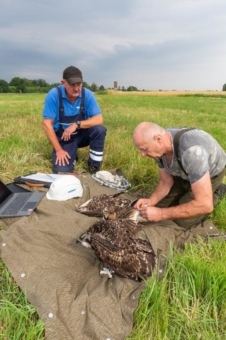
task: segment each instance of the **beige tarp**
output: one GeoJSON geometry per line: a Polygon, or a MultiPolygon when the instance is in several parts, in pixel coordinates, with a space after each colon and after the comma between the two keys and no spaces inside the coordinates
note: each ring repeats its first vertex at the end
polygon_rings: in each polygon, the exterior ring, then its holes
{"type": "MultiPolygon", "coordinates": [[[[137,306],[140,293],[145,287],[145,283],[139,283],[114,275],[112,279],[100,276],[100,263],[95,257],[91,249],[84,248],[81,244],[75,242],[78,236],[88,228],[97,218],[85,216],[76,212],[75,208],[90,197],[105,193],[109,194],[117,192],[113,189],[102,186],[88,175],[81,175],[80,179],[84,188],[84,196],[79,199],[71,199],[65,202],[51,201],[44,197],[30,217],[3,219],[0,222],[4,229],[0,233],[0,246],[2,259],[15,279],[20,288],[27,294],[28,299],[35,307],[40,317],[45,322],[45,332],[47,340],[81,340],[96,339],[124,340],[130,334],[133,324],[133,314],[137,306]]],[[[191,230],[185,230],[170,221],[158,225],[150,223],[144,226],[144,232],[139,232],[139,236],[149,239],[156,253],[167,255],[171,244],[177,247],[193,240],[195,236],[219,232],[209,221],[191,230]]],[[[162,257],[159,266],[164,266],[164,257],[162,257]]]]}

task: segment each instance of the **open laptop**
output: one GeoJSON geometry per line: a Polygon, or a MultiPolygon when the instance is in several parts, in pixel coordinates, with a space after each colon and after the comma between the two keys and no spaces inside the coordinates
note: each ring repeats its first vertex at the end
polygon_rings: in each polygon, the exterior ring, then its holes
{"type": "Polygon", "coordinates": [[[46,193],[44,192],[17,192],[19,193],[12,192],[0,179],[0,218],[10,217],[29,216],[38,204],[42,198],[46,193]]]}

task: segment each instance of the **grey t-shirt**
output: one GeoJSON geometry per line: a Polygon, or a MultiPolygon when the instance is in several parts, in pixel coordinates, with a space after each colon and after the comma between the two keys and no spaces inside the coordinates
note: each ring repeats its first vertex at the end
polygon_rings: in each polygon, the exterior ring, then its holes
{"type": "MultiPolygon", "coordinates": [[[[173,176],[178,176],[188,181],[192,184],[199,180],[201,178],[209,171],[211,178],[217,175],[222,172],[226,165],[226,155],[223,149],[213,137],[204,131],[199,129],[195,129],[186,132],[182,134],[179,140],[179,157],[182,164],[188,176],[184,172],[181,167],[178,163],[174,150],[173,151],[173,158],[172,162],[170,166],[168,166],[164,155],[162,158],[162,161],[157,161],[159,167],[162,168],[164,167],[168,173],[169,173],[173,176]]],[[[171,134],[172,138],[172,146],[173,144],[173,139],[176,133],[182,129],[180,128],[171,128],[166,130],[171,134]]]]}

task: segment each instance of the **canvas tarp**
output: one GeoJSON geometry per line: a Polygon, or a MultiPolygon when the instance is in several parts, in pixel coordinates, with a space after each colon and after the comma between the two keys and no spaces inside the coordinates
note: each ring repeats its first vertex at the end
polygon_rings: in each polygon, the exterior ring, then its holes
{"type": "MultiPolygon", "coordinates": [[[[87,340],[91,339],[100,340],[125,340],[131,331],[133,326],[133,314],[138,304],[139,295],[145,287],[145,283],[140,283],[114,275],[112,279],[100,275],[100,263],[91,250],[83,247],[80,243],[76,243],[77,238],[98,218],[83,215],[75,211],[76,207],[91,197],[105,193],[109,194],[116,193],[116,190],[101,185],[89,175],[84,174],[79,177],[84,189],[83,197],[62,202],[49,200],[45,196],[30,217],[1,219],[0,223],[3,228],[0,232],[0,246],[2,259],[20,287],[26,294],[28,299],[35,307],[40,317],[44,321],[46,340],[87,340]]],[[[181,247],[184,243],[193,241],[198,236],[219,232],[210,221],[189,230],[179,227],[171,221],[167,221],[158,224],[150,223],[144,225],[144,229],[138,235],[150,241],[156,254],[163,254],[167,256],[171,245],[181,247]]],[[[166,264],[163,256],[159,264],[160,269],[166,264]]]]}

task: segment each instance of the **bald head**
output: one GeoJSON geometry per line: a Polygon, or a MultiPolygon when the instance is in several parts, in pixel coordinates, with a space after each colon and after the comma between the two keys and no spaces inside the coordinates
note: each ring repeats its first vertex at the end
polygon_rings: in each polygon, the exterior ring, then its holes
{"type": "Polygon", "coordinates": [[[151,143],[154,141],[154,137],[157,135],[165,136],[166,130],[158,125],[154,123],[150,122],[141,122],[135,129],[133,135],[133,140],[134,144],[138,147],[140,144],[147,143],[151,143]]]}

